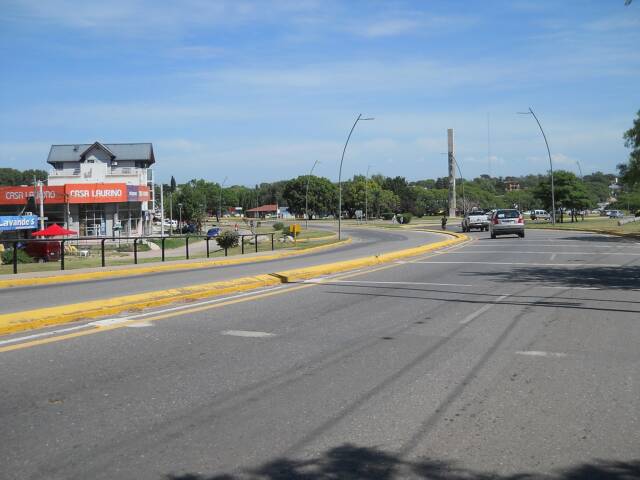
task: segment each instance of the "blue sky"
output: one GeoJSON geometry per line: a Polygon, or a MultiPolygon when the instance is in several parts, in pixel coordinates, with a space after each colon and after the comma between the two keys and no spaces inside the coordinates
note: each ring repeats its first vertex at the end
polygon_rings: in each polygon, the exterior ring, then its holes
{"type": "Polygon", "coordinates": [[[416,179],[446,176],[446,128],[455,128],[457,155],[466,178],[489,172],[504,176],[547,171],[546,149],[533,118],[515,114],[533,106],[547,132],[556,167],[577,171],[577,160],[585,173],[597,170],[610,172],[629,155],[621,138],[640,108],[640,1],[625,7],[623,0],[565,1],[523,0],[461,1],[205,0],[160,1],[146,0],[75,1],[63,0],[1,0],[0,35],[0,166],[18,168],[43,168],[51,143],[153,142],[157,160],[156,177],[166,182],[172,174],[179,182],[199,178],[247,185],[305,174],[316,159],[322,161],[315,173],[335,179],[344,140],[358,112],[377,119],[357,126],[346,156],[344,176],[367,171],[416,179]]]}

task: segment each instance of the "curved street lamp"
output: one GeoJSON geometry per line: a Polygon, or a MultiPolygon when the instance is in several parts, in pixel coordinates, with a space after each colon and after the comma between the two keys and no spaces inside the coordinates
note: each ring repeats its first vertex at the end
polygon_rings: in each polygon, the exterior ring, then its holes
{"type": "Polygon", "coordinates": [[[313,165],[307,178],[306,186],[305,201],[305,212],[306,220],[305,229],[309,230],[308,229],[309,212],[308,211],[308,199],[309,185],[310,179],[313,173],[313,171],[317,164],[321,163],[320,161],[316,160],[315,160],[313,165]]]}
{"type": "Polygon", "coordinates": [[[550,166],[551,193],[552,207],[552,215],[551,213],[552,224],[555,225],[556,221],[555,196],[554,181],[554,177],[552,159],[547,139],[544,131],[537,117],[533,111],[531,107],[530,107],[528,112],[516,112],[519,114],[532,115],[536,121],[542,134],[547,148],[550,166]]]}
{"type": "Polygon", "coordinates": [[[348,144],[352,134],[356,126],[359,121],[370,121],[375,119],[371,117],[367,118],[362,118],[362,114],[359,114],[352,127],[350,131],[344,146],[342,154],[341,159],[339,170],[339,198],[338,221],[338,240],[342,239],[341,238],[341,227],[342,205],[342,191],[341,176],[344,157],[346,150],[348,144]]]}

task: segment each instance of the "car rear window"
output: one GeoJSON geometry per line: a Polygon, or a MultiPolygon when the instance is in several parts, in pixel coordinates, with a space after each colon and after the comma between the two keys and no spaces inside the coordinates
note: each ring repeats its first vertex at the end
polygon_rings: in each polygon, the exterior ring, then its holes
{"type": "Polygon", "coordinates": [[[520,213],[516,210],[500,210],[498,211],[497,212],[497,217],[500,218],[518,218],[520,213]]]}

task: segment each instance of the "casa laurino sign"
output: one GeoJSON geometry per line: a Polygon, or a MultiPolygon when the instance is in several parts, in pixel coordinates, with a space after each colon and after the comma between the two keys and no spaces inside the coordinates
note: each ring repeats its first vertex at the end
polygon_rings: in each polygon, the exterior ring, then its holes
{"type": "Polygon", "coordinates": [[[38,228],[38,216],[34,215],[29,215],[27,216],[0,216],[0,231],[10,231],[28,229],[34,229],[38,228]]]}

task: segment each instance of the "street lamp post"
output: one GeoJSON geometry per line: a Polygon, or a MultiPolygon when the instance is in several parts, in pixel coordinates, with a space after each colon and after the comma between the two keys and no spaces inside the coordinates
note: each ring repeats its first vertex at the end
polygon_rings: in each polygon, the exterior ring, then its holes
{"type": "Polygon", "coordinates": [[[225,178],[221,185],[219,193],[219,197],[218,216],[218,221],[220,224],[222,216],[221,210],[222,196],[222,191],[225,184],[228,178],[229,177],[225,177],[225,178]]]}
{"type": "Polygon", "coordinates": [[[368,165],[365,177],[365,223],[368,223],[368,176],[371,165],[368,165]]]}
{"type": "Polygon", "coordinates": [[[308,212],[308,201],[309,183],[314,169],[317,164],[322,162],[315,160],[313,165],[307,178],[306,186],[305,201],[305,214],[306,218],[305,227],[308,231],[309,210],[308,212]]]}
{"type": "Polygon", "coordinates": [[[344,146],[342,154],[341,159],[339,170],[339,198],[338,221],[338,240],[342,239],[341,238],[341,226],[342,204],[342,191],[341,176],[344,157],[346,150],[348,144],[352,134],[356,126],[359,121],[367,121],[374,120],[374,118],[362,118],[362,114],[359,114],[352,127],[350,131],[344,146]]]}
{"type": "Polygon", "coordinates": [[[179,233],[182,233],[182,209],[183,205],[182,203],[178,203],[179,211],[179,233]]]}
{"type": "Polygon", "coordinates": [[[552,215],[551,213],[552,224],[555,225],[556,221],[555,196],[554,181],[554,177],[552,159],[547,139],[544,131],[537,117],[531,107],[530,107],[528,112],[518,112],[519,114],[532,115],[536,121],[542,134],[547,148],[550,165],[551,194],[552,206],[552,215]]]}

